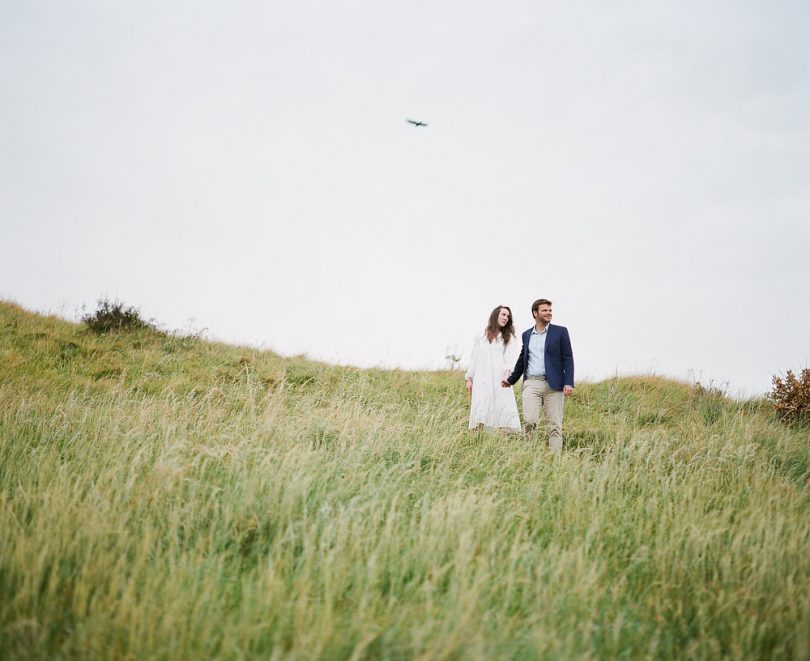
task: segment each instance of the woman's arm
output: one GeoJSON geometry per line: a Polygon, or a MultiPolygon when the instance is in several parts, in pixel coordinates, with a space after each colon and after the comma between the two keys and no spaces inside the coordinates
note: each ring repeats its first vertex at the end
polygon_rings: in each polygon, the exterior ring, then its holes
{"type": "Polygon", "coordinates": [[[466,382],[466,388],[468,392],[472,392],[472,387],[473,381],[478,350],[479,350],[480,339],[477,335],[474,340],[467,369],[465,374],[466,382]]]}

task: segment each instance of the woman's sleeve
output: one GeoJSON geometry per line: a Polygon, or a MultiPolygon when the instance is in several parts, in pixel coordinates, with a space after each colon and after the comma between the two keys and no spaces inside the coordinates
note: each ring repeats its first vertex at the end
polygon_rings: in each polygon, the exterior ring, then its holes
{"type": "Polygon", "coordinates": [[[504,351],[504,365],[502,369],[512,371],[518,359],[520,352],[520,345],[516,337],[512,337],[509,342],[504,351]]]}
{"type": "Polygon", "coordinates": [[[470,379],[474,377],[475,367],[480,340],[480,338],[476,336],[474,340],[473,345],[471,352],[467,370],[465,374],[465,378],[470,379]]]}

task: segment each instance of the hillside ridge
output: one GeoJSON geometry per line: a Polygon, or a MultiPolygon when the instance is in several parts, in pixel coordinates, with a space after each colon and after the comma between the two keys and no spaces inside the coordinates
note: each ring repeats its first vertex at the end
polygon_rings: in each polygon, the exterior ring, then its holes
{"type": "Polygon", "coordinates": [[[120,335],[96,335],[73,323],[0,302],[0,611],[0,655],[4,658],[266,658],[337,659],[416,658],[810,658],[810,441],[806,430],[781,425],[767,400],[732,401],[716,389],[646,375],[581,384],[566,404],[564,451],[556,456],[521,435],[467,432],[468,405],[461,373],[347,368],[247,348],[144,330],[120,335]]]}

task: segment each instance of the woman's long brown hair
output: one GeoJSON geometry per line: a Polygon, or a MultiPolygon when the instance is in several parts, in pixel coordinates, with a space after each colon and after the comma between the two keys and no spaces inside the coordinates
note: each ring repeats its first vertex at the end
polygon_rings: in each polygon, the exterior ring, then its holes
{"type": "Polygon", "coordinates": [[[500,332],[505,347],[515,334],[512,318],[512,314],[511,309],[507,306],[499,305],[491,312],[485,332],[488,342],[492,342],[500,332]],[[507,310],[509,314],[509,318],[507,323],[502,329],[498,324],[498,319],[501,309],[507,310]]]}

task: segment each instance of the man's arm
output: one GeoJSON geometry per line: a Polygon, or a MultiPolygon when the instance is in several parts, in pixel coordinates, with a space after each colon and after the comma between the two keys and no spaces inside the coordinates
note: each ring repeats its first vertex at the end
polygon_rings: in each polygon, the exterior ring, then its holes
{"type": "Polygon", "coordinates": [[[563,391],[566,395],[570,394],[574,388],[574,364],[572,346],[567,328],[564,327],[561,339],[561,351],[564,385],[563,391]]]}

